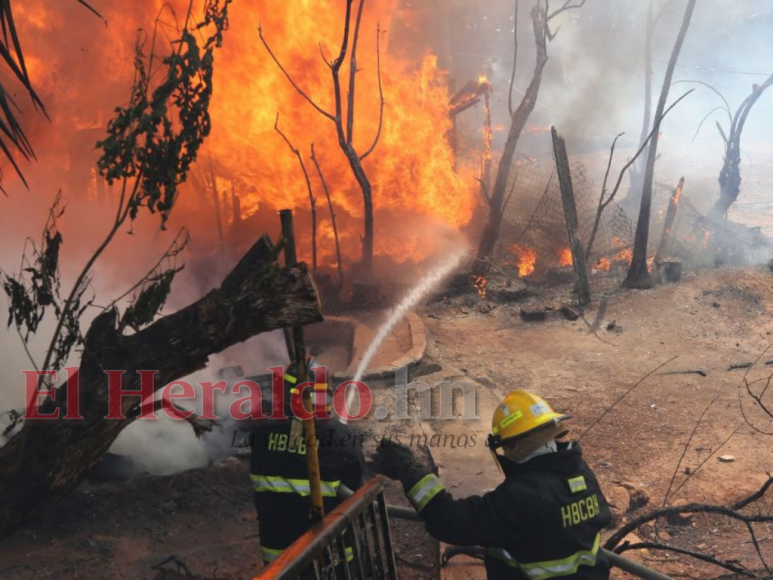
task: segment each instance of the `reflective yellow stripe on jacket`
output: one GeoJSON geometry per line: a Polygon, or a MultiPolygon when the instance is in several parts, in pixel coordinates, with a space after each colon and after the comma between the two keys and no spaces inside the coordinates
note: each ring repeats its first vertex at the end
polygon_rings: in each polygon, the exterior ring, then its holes
{"type": "Polygon", "coordinates": [[[272,562],[276,559],[282,554],[284,550],[278,549],[273,549],[261,546],[261,556],[264,561],[268,563],[272,562]]]}
{"type": "Polygon", "coordinates": [[[519,569],[532,580],[541,580],[575,574],[581,565],[595,566],[600,544],[600,534],[596,534],[593,549],[584,551],[579,551],[563,559],[524,564],[518,562],[505,550],[501,549],[489,551],[489,554],[499,559],[508,565],[519,569]]]}
{"type": "Polygon", "coordinates": [[[572,493],[578,493],[587,490],[587,485],[584,476],[579,476],[568,480],[569,487],[572,493]]]}
{"type": "MultiPolygon", "coordinates": [[[[253,475],[251,477],[253,490],[257,492],[292,493],[305,497],[310,496],[310,483],[308,479],[292,479],[275,476],[253,475]]],[[[322,497],[336,497],[340,485],[340,481],[321,481],[322,497]]]]}
{"type": "Polygon", "coordinates": [[[444,490],[444,486],[434,474],[429,474],[416,483],[407,493],[408,498],[418,512],[421,512],[432,499],[440,492],[444,490]]]}

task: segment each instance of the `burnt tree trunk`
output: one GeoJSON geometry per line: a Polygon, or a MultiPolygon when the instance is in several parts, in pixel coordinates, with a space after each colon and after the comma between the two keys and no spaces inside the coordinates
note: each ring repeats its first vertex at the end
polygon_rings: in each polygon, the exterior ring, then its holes
{"type": "Polygon", "coordinates": [[[557,172],[565,215],[569,242],[576,276],[578,298],[578,302],[581,307],[588,307],[591,303],[591,297],[586,260],[581,241],[577,234],[579,225],[568,157],[564,140],[553,127],[551,131],[552,135],[557,172]]]}
{"type": "Polygon", "coordinates": [[[493,191],[488,199],[489,215],[477,253],[473,272],[478,275],[483,275],[487,272],[489,260],[493,253],[498,240],[502,221],[508,183],[519,139],[536,105],[542,81],[544,68],[547,62],[547,34],[548,16],[543,2],[538,2],[531,11],[537,56],[534,74],[522,100],[512,116],[509,132],[499,165],[493,191]]]}
{"type": "Polygon", "coordinates": [[[722,134],[725,144],[725,154],[723,166],[718,180],[720,185],[720,196],[710,212],[709,217],[715,219],[721,219],[726,216],[729,209],[739,196],[742,181],[740,168],[741,160],[741,138],[744,127],[751,110],[765,91],[773,84],[773,75],[761,85],[754,85],[752,93],[740,106],[733,119],[728,136],[722,134]]]}
{"type": "MultiPolygon", "coordinates": [[[[650,0],[648,8],[645,36],[644,71],[645,82],[644,95],[645,100],[641,135],[639,143],[644,144],[649,135],[652,121],[652,110],[653,52],[653,40],[655,28],[654,13],[654,0],[650,0]]],[[[633,165],[630,170],[630,189],[629,194],[633,202],[640,202],[639,196],[642,190],[642,175],[646,166],[646,158],[640,158],[639,162],[633,165]]]]}
{"type": "Polygon", "coordinates": [[[685,178],[683,176],[680,180],[671,197],[667,211],[663,231],[661,236],[661,240],[655,255],[655,261],[656,267],[659,262],[665,259],[669,244],[671,235],[673,228],[685,182],[685,178]]]}
{"type": "Polygon", "coordinates": [[[372,190],[372,186],[363,167],[362,160],[352,146],[348,144],[344,141],[340,139],[340,144],[346,156],[356,180],[361,190],[363,198],[364,220],[364,234],[362,238],[362,273],[366,278],[370,278],[372,271],[374,248],[374,223],[372,190]]]}
{"type": "MultiPolygon", "coordinates": [[[[125,420],[108,420],[108,378],[104,370],[123,370],[122,388],[140,390],[138,370],[155,369],[154,391],[205,367],[209,356],[260,333],[279,328],[309,324],[322,320],[320,304],[312,281],[304,264],[282,269],[275,264],[276,252],[265,235],[244,257],[218,288],[190,306],[159,320],[133,335],[124,335],[117,330],[119,315],[115,308],[108,309],[96,318],[87,332],[79,371],[81,420],[49,420],[27,421],[22,428],[0,451],[0,537],[8,534],[63,498],[80,484],[122,431],[139,415],[140,397],[124,397],[120,404],[125,420]]],[[[59,400],[49,406],[59,405],[62,417],[67,402],[59,400]]],[[[57,399],[64,398],[64,389],[62,385],[57,391],[57,399]]]]}
{"type": "Polygon", "coordinates": [[[663,118],[675,68],[690,25],[697,0],[688,0],[682,24],[674,47],[669,62],[655,115],[656,122],[648,153],[646,168],[644,176],[640,209],[634,241],[633,259],[623,286],[628,288],[645,289],[653,287],[653,281],[648,270],[648,243],[655,168],[659,139],[660,126],[663,118]]]}

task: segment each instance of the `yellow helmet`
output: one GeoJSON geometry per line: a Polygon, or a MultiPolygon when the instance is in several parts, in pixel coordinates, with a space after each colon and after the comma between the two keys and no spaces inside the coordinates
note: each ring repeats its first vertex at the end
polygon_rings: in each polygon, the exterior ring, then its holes
{"type": "Polygon", "coordinates": [[[489,442],[492,449],[500,447],[504,442],[516,440],[551,426],[556,426],[559,422],[569,419],[571,415],[557,413],[543,398],[524,390],[514,390],[508,394],[494,412],[492,420],[492,434],[489,438],[489,442]]]}

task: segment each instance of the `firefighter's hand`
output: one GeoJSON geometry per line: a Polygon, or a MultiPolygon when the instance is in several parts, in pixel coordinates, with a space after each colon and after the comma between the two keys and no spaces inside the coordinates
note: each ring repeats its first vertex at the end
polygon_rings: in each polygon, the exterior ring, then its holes
{"type": "Polygon", "coordinates": [[[403,480],[407,474],[413,470],[417,465],[414,455],[410,448],[401,444],[383,440],[374,455],[370,465],[373,470],[393,480],[403,480]]]}

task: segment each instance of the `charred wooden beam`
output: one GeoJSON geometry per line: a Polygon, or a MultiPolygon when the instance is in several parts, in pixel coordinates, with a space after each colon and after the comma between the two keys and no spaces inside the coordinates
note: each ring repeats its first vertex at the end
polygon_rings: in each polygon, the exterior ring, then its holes
{"type": "Polygon", "coordinates": [[[568,157],[564,140],[554,128],[551,129],[558,176],[565,215],[568,234],[575,273],[577,280],[578,300],[581,307],[589,306],[591,302],[590,286],[588,276],[587,264],[585,258],[583,246],[578,234],[579,225],[568,157]]]}
{"type": "Polygon", "coordinates": [[[667,211],[662,236],[655,257],[655,263],[657,264],[663,261],[667,250],[675,219],[677,214],[679,203],[683,190],[686,179],[682,176],[671,197],[667,211]]]}
{"type": "Polygon", "coordinates": [[[489,94],[492,90],[491,84],[484,76],[476,80],[471,80],[449,100],[449,115],[453,117],[473,106],[477,104],[483,96],[489,94]]]}

